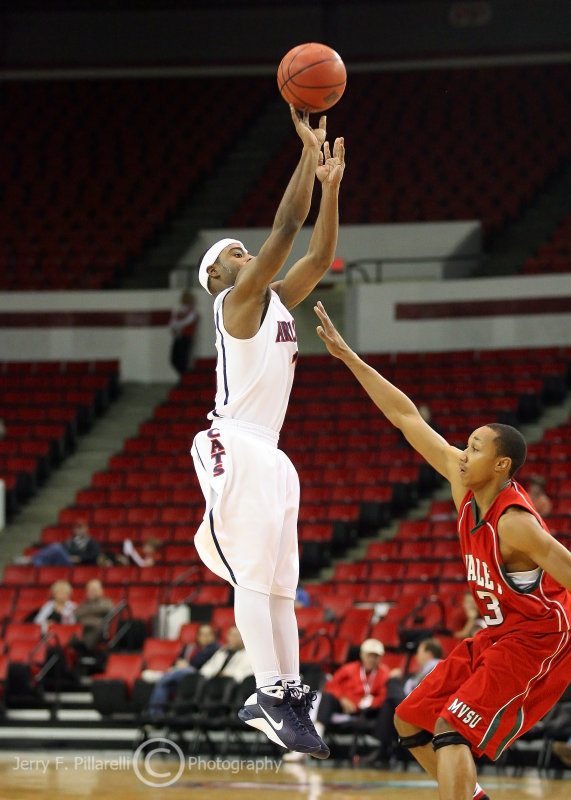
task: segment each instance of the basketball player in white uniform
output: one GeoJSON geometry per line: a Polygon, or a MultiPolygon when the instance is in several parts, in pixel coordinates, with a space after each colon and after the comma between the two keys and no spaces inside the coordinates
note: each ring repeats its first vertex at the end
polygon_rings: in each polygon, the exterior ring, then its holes
{"type": "Polygon", "coordinates": [[[215,408],[208,416],[213,426],[195,437],[191,453],[206,502],[205,517],[194,539],[201,558],[210,569],[234,585],[235,619],[255,674],[257,689],[238,714],[245,723],[262,731],[273,741],[289,749],[326,759],[330,751],[315,730],[308,714],[314,694],[300,683],[298,628],[293,604],[299,576],[297,532],[300,481],[290,460],[277,446],[293,380],[298,350],[292,309],[311,292],[333,261],[338,231],[338,191],[344,168],[344,142],[336,138],[332,155],[326,138],[326,117],[321,118],[318,129],[311,129],[307,115],[301,118],[291,106],[291,116],[303,146],[300,159],[277,210],[272,230],[257,256],[250,255],[240,241],[226,238],[213,245],[200,260],[199,281],[213,297],[218,357],[215,408]],[[321,184],[321,204],[307,254],[291,267],[282,281],[271,282],[283,265],[309,212],[315,175],[321,184]]]}

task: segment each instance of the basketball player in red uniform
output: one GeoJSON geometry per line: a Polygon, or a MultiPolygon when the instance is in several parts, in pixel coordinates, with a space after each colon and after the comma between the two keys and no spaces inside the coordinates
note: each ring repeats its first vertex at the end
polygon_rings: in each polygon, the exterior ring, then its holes
{"type": "Polygon", "coordinates": [[[522,435],[512,426],[491,423],[473,431],[464,451],[450,445],[424,421],[410,399],[356,355],[339,335],[320,302],[315,309],[321,323],[316,330],[330,352],[346,364],[381,411],[419,453],[450,482],[453,498],[458,511],[458,530],[468,583],[486,626],[473,637],[463,640],[396,709],[395,723],[402,745],[408,748],[423,767],[437,780],[441,800],[484,800],[487,796],[477,783],[474,757],[484,754],[493,760],[543,717],[565,691],[571,676],[571,553],[553,538],[524,489],[513,478],[524,462],[527,449],[522,435]]]}

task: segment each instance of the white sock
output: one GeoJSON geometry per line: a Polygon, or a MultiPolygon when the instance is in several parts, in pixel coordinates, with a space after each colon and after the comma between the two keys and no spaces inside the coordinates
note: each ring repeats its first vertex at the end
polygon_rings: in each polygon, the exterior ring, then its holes
{"type": "Polygon", "coordinates": [[[478,784],[480,783],[476,783],[476,786],[473,794],[473,798],[476,798],[479,794],[484,792],[484,791],[480,785],[478,784]]]}
{"type": "Polygon", "coordinates": [[[270,612],[270,596],[263,593],[241,587],[234,587],[234,611],[236,625],[240,633],[255,676],[257,688],[278,683],[280,679],[280,673],[273,642],[272,620],[270,612]]]}
{"type": "Polygon", "coordinates": [[[278,595],[270,594],[269,605],[272,625],[274,649],[280,671],[282,683],[300,684],[299,659],[299,634],[295,612],[294,599],[278,595]]]}

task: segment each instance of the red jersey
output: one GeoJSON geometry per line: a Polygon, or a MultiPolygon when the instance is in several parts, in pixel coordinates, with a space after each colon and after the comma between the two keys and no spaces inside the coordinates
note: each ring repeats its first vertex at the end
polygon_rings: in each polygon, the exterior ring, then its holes
{"type": "Polygon", "coordinates": [[[541,569],[536,576],[531,575],[532,583],[521,589],[507,572],[501,556],[497,528],[500,517],[510,506],[518,506],[533,514],[544,529],[549,533],[547,526],[535,509],[529,497],[523,488],[512,480],[498,495],[482,519],[478,519],[478,511],[472,491],[468,492],[461,504],[458,517],[459,537],[470,589],[480,612],[487,625],[486,633],[494,640],[508,633],[522,632],[537,636],[571,630],[571,593],[541,569]]]}

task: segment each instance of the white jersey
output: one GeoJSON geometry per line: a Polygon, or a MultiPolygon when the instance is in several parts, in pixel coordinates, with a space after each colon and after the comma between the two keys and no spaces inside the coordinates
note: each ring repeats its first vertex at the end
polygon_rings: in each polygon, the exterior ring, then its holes
{"type": "Polygon", "coordinates": [[[208,414],[208,419],[229,418],[251,423],[279,432],[283,423],[292,386],[298,351],[294,319],[275,292],[271,290],[271,298],[263,321],[255,336],[249,339],[238,339],[231,336],[224,327],[223,314],[223,302],[231,288],[219,294],[214,301],[214,315],[216,330],[216,346],[218,355],[216,368],[217,386],[214,410],[208,414]]]}

